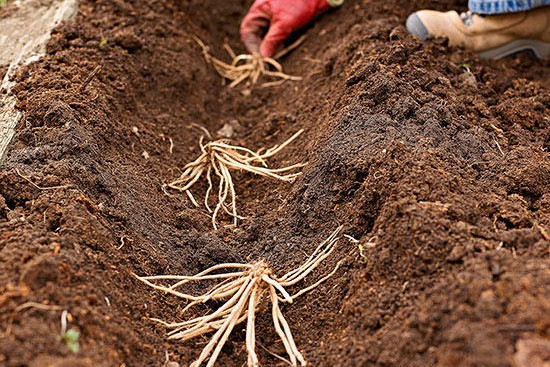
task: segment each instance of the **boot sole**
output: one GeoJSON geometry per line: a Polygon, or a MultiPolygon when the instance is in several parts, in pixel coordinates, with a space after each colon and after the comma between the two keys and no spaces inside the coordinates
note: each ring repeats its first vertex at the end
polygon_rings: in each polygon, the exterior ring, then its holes
{"type": "Polygon", "coordinates": [[[540,59],[550,59],[550,44],[542,42],[536,40],[526,39],[519,39],[521,40],[516,40],[502,46],[492,49],[477,53],[483,58],[496,60],[521,51],[530,50],[540,59]]]}

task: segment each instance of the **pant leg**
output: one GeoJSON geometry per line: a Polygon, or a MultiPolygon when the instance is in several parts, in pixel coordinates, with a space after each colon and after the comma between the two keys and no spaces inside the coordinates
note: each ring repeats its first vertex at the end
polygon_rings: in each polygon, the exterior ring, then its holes
{"type": "Polygon", "coordinates": [[[471,12],[478,14],[488,14],[486,15],[495,14],[510,13],[514,12],[527,11],[534,8],[542,6],[550,6],[550,0],[469,0],[468,5],[471,12]]]}

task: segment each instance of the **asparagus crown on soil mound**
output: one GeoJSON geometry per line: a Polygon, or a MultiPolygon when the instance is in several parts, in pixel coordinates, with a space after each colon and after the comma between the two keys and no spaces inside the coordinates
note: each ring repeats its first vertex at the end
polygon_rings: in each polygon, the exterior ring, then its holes
{"type": "Polygon", "coordinates": [[[209,51],[209,47],[204,44],[199,38],[193,37],[202,49],[203,55],[206,61],[212,64],[216,71],[223,77],[232,81],[229,85],[231,89],[246,80],[247,85],[256,84],[261,75],[275,80],[261,84],[263,87],[267,87],[280,84],[288,80],[297,81],[301,80],[301,77],[293,76],[284,73],[282,66],[276,59],[283,56],[303,42],[303,38],[300,38],[297,42],[278,53],[274,58],[264,57],[258,54],[246,54],[236,55],[227,43],[224,47],[232,58],[232,62],[228,64],[212,56],[209,51]]]}
{"type": "Polygon", "coordinates": [[[226,140],[213,141],[203,144],[204,136],[200,137],[199,144],[202,153],[196,160],[186,165],[181,176],[176,180],[164,186],[181,191],[186,193],[195,206],[199,205],[189,190],[205,173],[208,186],[204,200],[205,207],[212,215],[212,224],[217,230],[216,218],[221,209],[232,217],[236,227],[238,219],[244,219],[237,214],[236,203],[236,194],[230,170],[242,170],[288,182],[292,182],[301,172],[282,174],[300,168],[305,164],[298,164],[276,169],[269,169],[265,160],[275,155],[300,135],[304,130],[300,130],[286,141],[267,150],[263,148],[255,152],[243,147],[229,144],[226,140]],[[213,187],[212,172],[219,178],[218,195],[218,203],[213,211],[209,205],[209,198],[213,187]],[[226,205],[226,200],[231,200],[231,210],[226,205]]]}
{"type": "Polygon", "coordinates": [[[212,367],[234,327],[246,320],[246,345],[248,356],[248,367],[260,366],[255,349],[255,315],[264,308],[268,299],[272,304],[271,314],[275,330],[281,339],[288,355],[291,366],[306,365],[305,359],[297,348],[291,333],[289,325],[282,313],[279,304],[284,302],[291,303],[299,296],[310,291],[332,276],[339,267],[340,261],[332,271],[313,284],[291,295],[284,289],[296,284],[302,280],[333,252],[342,227],[339,227],[324,241],[319,245],[303,265],[287,273],[281,277],[277,277],[267,263],[263,260],[250,264],[227,263],[214,266],[193,276],[176,276],[172,275],[143,277],[138,277],[142,282],[154,288],[192,302],[184,308],[183,314],[193,306],[212,300],[226,300],[222,306],[212,313],[182,322],[170,323],[158,320],[172,330],[169,334],[169,339],[188,340],[210,332],[215,332],[197,360],[190,367],[198,367],[210,356],[206,367],[212,367]],[[196,296],[178,290],[191,281],[218,281],[220,282],[204,294],[196,296]],[[159,285],[163,283],[174,282],[170,285],[159,285]],[[221,274],[215,271],[229,270],[221,274]]]}

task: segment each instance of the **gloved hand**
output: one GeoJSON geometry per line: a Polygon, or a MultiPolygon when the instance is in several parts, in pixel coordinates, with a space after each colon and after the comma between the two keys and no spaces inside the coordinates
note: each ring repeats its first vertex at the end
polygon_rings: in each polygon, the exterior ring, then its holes
{"type": "Polygon", "coordinates": [[[259,53],[265,57],[271,57],[283,41],[294,31],[304,26],[317,16],[333,7],[340,6],[344,0],[256,0],[243,20],[240,28],[241,38],[250,53],[259,53]],[[262,35],[268,27],[268,30],[262,40],[262,35]]]}

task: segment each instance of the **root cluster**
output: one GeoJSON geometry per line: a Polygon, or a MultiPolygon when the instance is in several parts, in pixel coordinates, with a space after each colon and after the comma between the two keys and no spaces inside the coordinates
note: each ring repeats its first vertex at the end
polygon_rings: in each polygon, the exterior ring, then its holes
{"type": "Polygon", "coordinates": [[[237,225],[238,219],[245,219],[237,214],[236,194],[230,170],[241,170],[269,177],[288,182],[292,182],[302,172],[286,173],[304,166],[301,163],[281,168],[274,169],[268,168],[266,160],[275,155],[300,135],[304,130],[300,130],[290,138],[281,144],[266,150],[263,148],[256,152],[246,148],[230,144],[225,140],[220,140],[204,143],[204,137],[200,137],[199,144],[202,153],[196,160],[186,165],[181,176],[176,180],[164,186],[173,189],[185,192],[196,207],[200,206],[189,189],[205,174],[208,187],[204,199],[204,205],[212,217],[212,224],[217,230],[216,218],[221,210],[233,218],[233,224],[237,225]],[[218,201],[216,207],[212,210],[208,203],[213,187],[212,173],[219,178],[218,191],[218,201]],[[228,208],[227,201],[232,202],[228,208]]]}
{"type": "MultiPolygon", "coordinates": [[[[209,49],[198,37],[193,37],[202,49],[203,55],[206,61],[211,64],[222,77],[231,81],[228,87],[232,88],[245,81],[249,85],[256,84],[261,76],[271,78],[272,81],[263,83],[262,86],[267,87],[280,84],[288,80],[294,81],[298,81],[302,79],[301,77],[288,75],[283,72],[282,66],[275,58],[263,57],[258,54],[246,54],[236,55],[228,45],[225,45],[226,50],[232,58],[232,62],[228,64],[216,58],[210,54],[209,49]]],[[[279,55],[286,54],[292,48],[298,47],[296,45],[292,45],[278,54],[279,55]]]]}
{"type": "Polygon", "coordinates": [[[280,277],[276,276],[273,271],[264,260],[249,264],[227,263],[214,266],[193,276],[179,276],[171,275],[144,277],[137,277],[144,283],[154,288],[176,296],[191,302],[183,309],[184,313],[197,304],[213,301],[225,300],[224,304],[212,313],[181,322],[169,323],[157,320],[172,330],[169,333],[169,339],[188,340],[210,332],[215,332],[196,361],[190,367],[198,367],[208,359],[207,367],[212,367],[235,326],[246,321],[246,346],[248,357],[248,367],[260,366],[255,349],[255,316],[259,312],[271,302],[271,314],[275,331],[281,339],[292,366],[306,366],[306,361],[296,346],[288,323],[284,317],[280,308],[280,303],[291,303],[299,296],[310,291],[332,276],[337,270],[340,263],[329,273],[313,284],[302,289],[292,295],[284,289],[300,282],[333,252],[342,226],[338,227],[324,242],[319,245],[304,264],[280,277]],[[191,282],[204,282],[206,281],[217,281],[218,283],[205,293],[197,296],[179,290],[191,282]]]}

